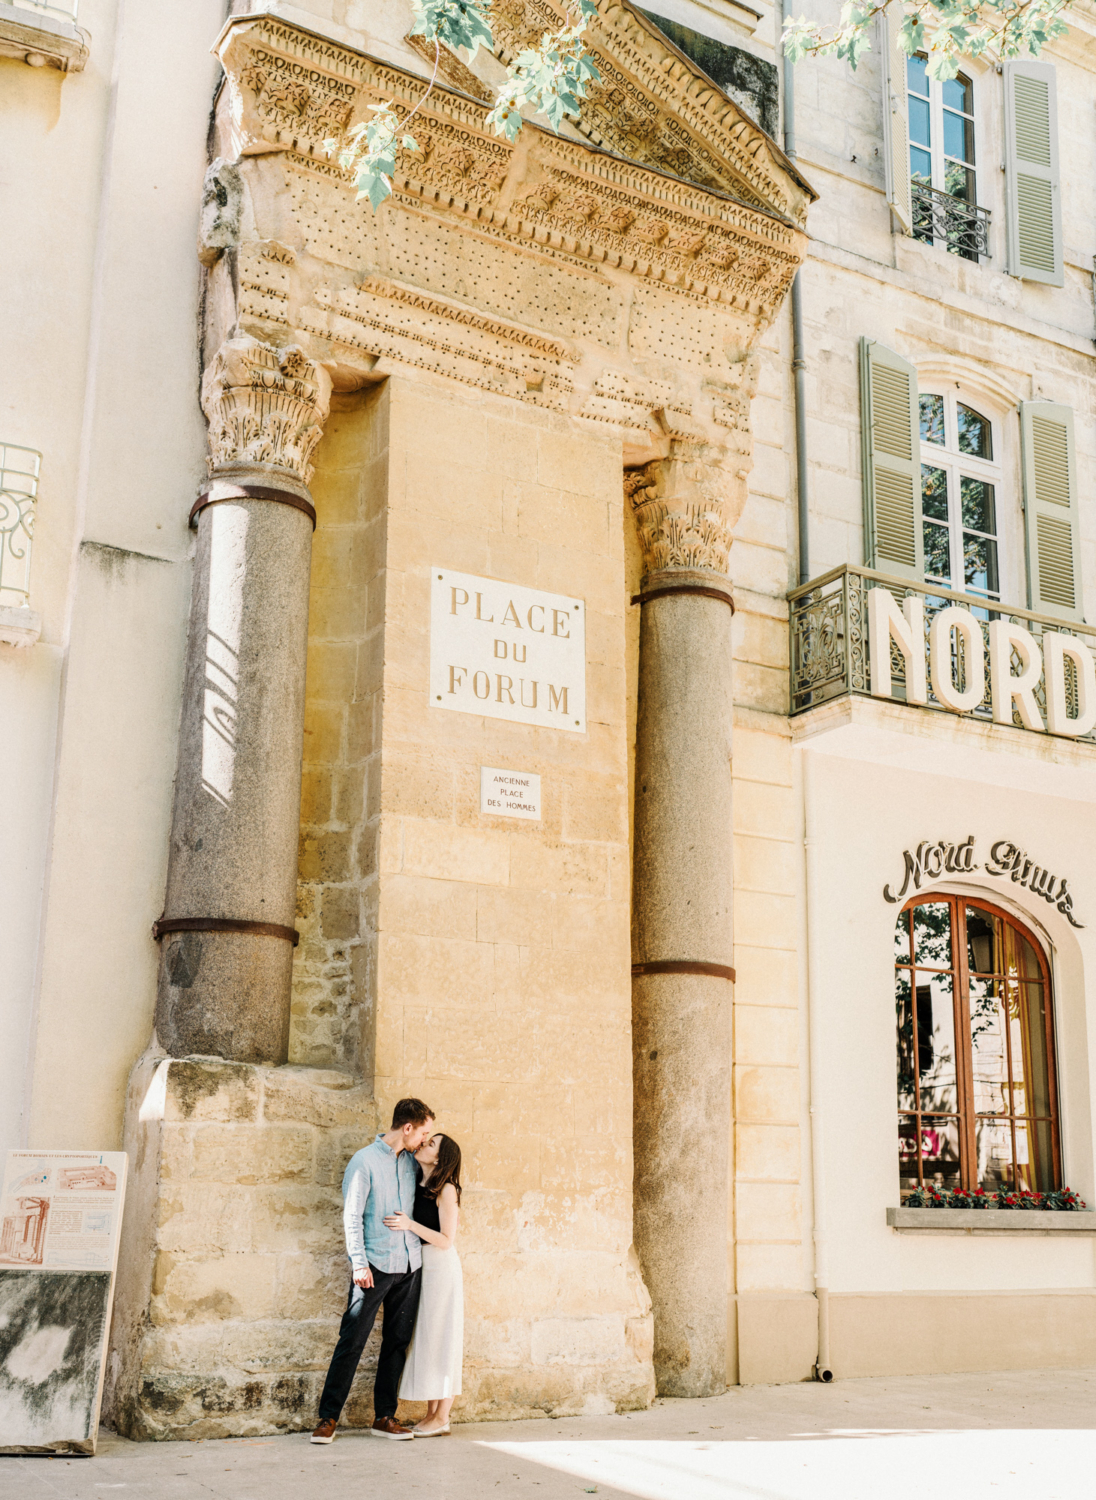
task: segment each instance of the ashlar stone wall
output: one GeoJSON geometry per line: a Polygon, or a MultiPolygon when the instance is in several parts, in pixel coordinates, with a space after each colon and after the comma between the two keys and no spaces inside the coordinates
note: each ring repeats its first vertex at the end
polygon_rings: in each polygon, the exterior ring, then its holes
{"type": "Polygon", "coordinates": [[[386,608],[376,922],[375,1089],[381,1116],[405,1093],[422,1095],[463,1148],[467,1189],[459,1248],[466,1275],[466,1362],[461,1414],[501,1416],[645,1406],[652,1393],[649,1300],[630,1251],[632,1175],[627,716],[624,650],[625,586],[619,438],[491,395],[455,391],[445,382],[391,377],[375,415],[387,428],[386,608]],[[428,695],[429,575],[434,565],[580,596],[587,607],[587,732],[570,734],[432,708],[428,695]],[[543,814],[539,823],[485,816],[479,810],[480,765],[536,772],[542,778],[543,814]]]}
{"type": "Polygon", "coordinates": [[[380,723],[384,638],[386,413],[378,386],[336,397],[317,454],[313,488],[318,524],[313,540],[303,761],[297,923],[301,938],[294,960],[290,1056],[294,1061],[318,1067],[343,1067],[373,1076],[372,977],[376,953],[376,852],[380,804],[380,723]]]}
{"type": "MultiPolygon", "coordinates": [[[[127,1437],[148,1439],[216,1437],[311,1427],[346,1294],[346,1260],[342,1242],[340,1186],[346,1160],[375,1134],[376,1117],[370,1091],[346,1072],[295,1067],[269,1068],[207,1058],[173,1059],[149,1057],[131,1075],[126,1148],[135,1167],[126,1208],[126,1254],[120,1265],[103,1417],[127,1437]]],[[[370,1361],[366,1361],[351,1399],[350,1420],[371,1421],[370,1361]]]]}
{"type": "Polygon", "coordinates": [[[784,315],[766,335],[760,352],[758,390],[753,400],[754,464],[730,559],[735,596],[735,740],[732,844],[735,886],[734,1125],[734,1190],[729,1252],[737,1357],[727,1377],[746,1384],[809,1379],[816,1353],[817,1307],[812,1290],[805,1155],[810,1143],[802,1128],[803,1092],[797,902],[801,877],[801,816],[787,716],[788,632],[786,591],[794,585],[794,456],[790,385],[790,320],[784,315]]]}

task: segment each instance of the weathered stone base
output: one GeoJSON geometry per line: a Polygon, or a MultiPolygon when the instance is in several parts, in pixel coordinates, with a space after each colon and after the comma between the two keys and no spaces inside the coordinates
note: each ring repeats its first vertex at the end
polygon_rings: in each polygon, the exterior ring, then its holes
{"type": "MultiPolygon", "coordinates": [[[[291,1066],[263,1067],[201,1057],[176,1060],[151,1055],[138,1062],[131,1077],[125,1126],[131,1174],[104,1402],[104,1420],[129,1438],[155,1440],[254,1435],[311,1428],[349,1285],[342,1233],[340,1183],[347,1159],[376,1133],[376,1107],[368,1090],[347,1073],[291,1066]]],[[[650,1305],[634,1262],[624,1269],[636,1305],[624,1310],[607,1294],[604,1311],[555,1316],[545,1307],[544,1267],[507,1264],[504,1284],[489,1232],[470,1238],[464,1258],[468,1293],[464,1390],[454,1418],[480,1420],[604,1413],[646,1407],[653,1397],[650,1305]],[[478,1288],[489,1285],[493,1295],[477,1310],[478,1288]]],[[[372,1383],[380,1334],[373,1332],[342,1420],[355,1427],[372,1421],[372,1383]]],[[[596,1268],[583,1292],[598,1297],[596,1268]]]]}
{"type": "Polygon", "coordinates": [[[125,1138],[132,1165],[104,1409],[108,1420],[128,1437],[150,1439],[244,1435],[311,1426],[346,1292],[346,1261],[342,1246],[340,1183],[347,1159],[375,1134],[376,1109],[369,1091],[347,1073],[295,1067],[261,1067],[202,1057],[174,1060],[150,1055],[138,1063],[130,1079],[125,1138]]]}

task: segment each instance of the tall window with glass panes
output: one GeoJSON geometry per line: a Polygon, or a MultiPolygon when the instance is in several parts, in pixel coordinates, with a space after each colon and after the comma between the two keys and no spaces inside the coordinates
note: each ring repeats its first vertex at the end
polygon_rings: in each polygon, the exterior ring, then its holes
{"type": "Polygon", "coordinates": [[[963,258],[976,261],[984,250],[981,214],[976,209],[975,139],[973,84],[962,73],[944,82],[929,78],[927,57],[917,53],[907,61],[908,109],[914,238],[929,243],[937,243],[963,258]]]}
{"type": "Polygon", "coordinates": [[[997,495],[1001,474],[994,460],[993,423],[953,394],[920,393],[919,399],[925,580],[995,600],[1000,597],[997,521],[997,495]]]}

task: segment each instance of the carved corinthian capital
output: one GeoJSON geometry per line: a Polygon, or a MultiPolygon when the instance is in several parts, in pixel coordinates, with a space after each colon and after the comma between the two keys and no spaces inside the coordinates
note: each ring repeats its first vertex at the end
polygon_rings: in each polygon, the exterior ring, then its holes
{"type": "Polygon", "coordinates": [[[726,575],[734,524],[745,499],[745,470],[731,471],[697,453],[653,461],[642,468],[624,472],[625,497],[633,507],[648,576],[667,570],[707,571],[726,575]]]}
{"type": "Polygon", "coordinates": [[[209,422],[210,474],[222,475],[255,465],[285,471],[306,487],[313,473],[310,458],[321,436],[329,408],[331,384],[328,372],[308,358],[297,345],[279,349],[239,332],[223,342],[204,378],[201,403],[209,422]]]}

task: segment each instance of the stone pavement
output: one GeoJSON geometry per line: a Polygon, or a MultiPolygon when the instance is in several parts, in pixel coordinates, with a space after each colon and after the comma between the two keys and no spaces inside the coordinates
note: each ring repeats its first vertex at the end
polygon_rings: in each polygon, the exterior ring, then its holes
{"type": "Polygon", "coordinates": [[[969,1500],[1092,1500],[1096,1492],[1096,1370],[897,1378],[734,1389],[722,1397],[699,1401],[663,1400],[642,1414],[458,1426],[449,1438],[411,1443],[382,1442],[359,1430],[343,1431],[331,1447],[311,1446],[305,1435],[136,1445],[104,1432],[95,1459],[0,1458],[1,1500],[254,1500],[528,1500],[572,1500],[593,1493],[606,1500],[969,1500]]]}

